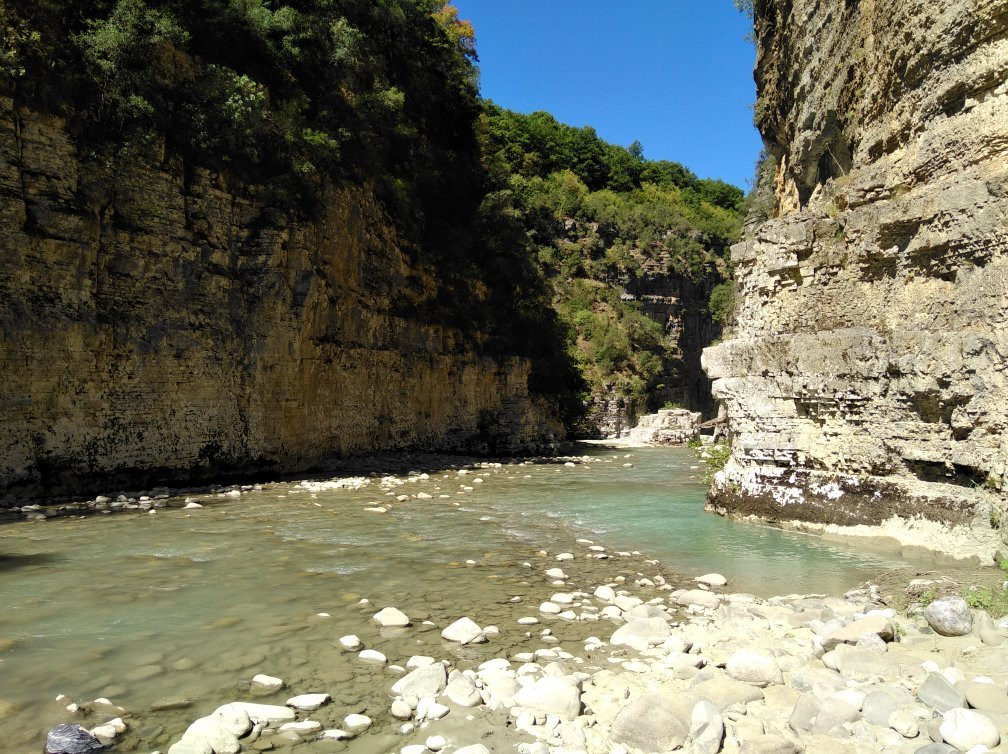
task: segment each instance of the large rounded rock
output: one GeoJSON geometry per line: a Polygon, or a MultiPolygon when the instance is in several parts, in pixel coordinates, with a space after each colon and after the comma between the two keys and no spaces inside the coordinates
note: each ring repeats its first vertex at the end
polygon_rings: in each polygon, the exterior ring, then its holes
{"type": "Polygon", "coordinates": [[[613,743],[629,746],[644,752],[663,752],[675,750],[683,746],[689,736],[693,705],[686,697],[675,698],[669,695],[655,694],[633,701],[621,709],[612,723],[610,737],[613,743]]]}
{"type": "Polygon", "coordinates": [[[442,663],[435,663],[414,670],[397,681],[392,687],[392,694],[398,696],[422,698],[439,694],[445,687],[447,683],[447,673],[445,667],[442,663]]]}
{"type": "Polygon", "coordinates": [[[611,637],[610,642],[614,647],[622,645],[629,646],[639,651],[645,651],[651,646],[660,644],[671,634],[668,622],[662,616],[633,620],[617,629],[611,637]]]}
{"type": "Polygon", "coordinates": [[[960,597],[949,597],[933,601],[925,610],[924,615],[929,626],[937,633],[943,636],[961,636],[970,634],[973,626],[973,618],[968,604],[960,597]]]}
{"type": "Polygon", "coordinates": [[[997,728],[990,718],[983,714],[972,710],[962,709],[952,709],[944,714],[939,729],[942,739],[949,744],[964,752],[978,746],[995,747],[1000,743],[1000,736],[997,728]]]}
{"type": "Polygon", "coordinates": [[[515,696],[514,702],[516,706],[523,707],[550,715],[556,715],[562,719],[572,720],[580,714],[581,710],[580,690],[564,679],[546,676],[527,686],[521,688],[515,696]]]}
{"type": "Polygon", "coordinates": [[[110,746],[103,743],[80,725],[67,723],[59,725],[51,729],[48,733],[44,750],[46,754],[87,754],[107,750],[110,746]]]}
{"type": "Polygon", "coordinates": [[[783,676],[781,668],[774,657],[749,650],[738,650],[727,660],[726,671],[731,678],[760,687],[783,683],[783,676]]]}

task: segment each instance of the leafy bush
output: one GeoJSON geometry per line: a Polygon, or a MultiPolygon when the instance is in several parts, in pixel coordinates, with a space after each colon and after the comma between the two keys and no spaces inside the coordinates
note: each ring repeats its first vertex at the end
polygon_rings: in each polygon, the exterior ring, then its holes
{"type": "Polygon", "coordinates": [[[731,322],[734,316],[735,299],[734,284],[730,281],[726,281],[715,286],[710,294],[708,307],[711,315],[714,320],[726,326],[731,322]]]}

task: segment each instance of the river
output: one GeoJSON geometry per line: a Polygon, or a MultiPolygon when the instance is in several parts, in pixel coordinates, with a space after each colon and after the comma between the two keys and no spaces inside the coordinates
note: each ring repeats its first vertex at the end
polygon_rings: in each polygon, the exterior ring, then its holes
{"type": "MultiPolygon", "coordinates": [[[[518,616],[534,616],[551,588],[539,574],[557,564],[570,573],[572,587],[590,591],[620,568],[628,579],[660,573],[671,582],[714,570],[728,577],[731,590],[760,594],[842,591],[886,569],[906,566],[894,559],[806,536],[735,523],[704,512],[699,463],[689,449],[591,450],[589,463],[508,464],[467,469],[420,469],[384,483],[376,476],[356,490],[293,482],[271,483],[233,498],[212,494],[197,495],[204,507],[8,523],[0,526],[0,736],[5,751],[38,753],[49,725],[74,719],[65,709],[66,703],[104,697],[125,708],[130,731],[120,742],[120,750],[167,749],[191,721],[225,702],[250,696],[248,680],[259,671],[284,678],[287,690],[258,698],[280,704],[291,694],[322,690],[333,695],[327,725],[349,712],[367,712],[388,736],[399,726],[387,713],[392,672],[341,650],[337,638],[353,633],[400,665],[415,653],[475,662],[520,648],[527,640],[518,616]],[[502,628],[494,644],[462,649],[442,644],[438,630],[463,615],[502,628]],[[396,606],[414,619],[413,629],[380,631],[368,618],[383,606],[396,606]],[[616,557],[608,562],[592,559],[580,537],[603,546],[616,557]],[[575,560],[558,564],[553,556],[564,550],[578,554],[575,560]]],[[[589,635],[609,636],[615,626],[564,621],[559,646],[577,646],[589,635]]],[[[351,742],[349,751],[381,751],[391,740],[373,736],[370,743],[351,742]]],[[[326,742],[326,751],[348,745],[326,742]]]]}

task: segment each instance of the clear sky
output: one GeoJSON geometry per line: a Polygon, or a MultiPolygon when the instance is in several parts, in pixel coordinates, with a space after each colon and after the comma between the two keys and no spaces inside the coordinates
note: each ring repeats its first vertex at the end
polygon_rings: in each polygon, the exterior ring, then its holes
{"type": "Polygon", "coordinates": [[[745,38],[750,28],[748,19],[733,7],[732,0],[452,0],[463,18],[471,20],[476,30],[483,96],[518,112],[549,111],[561,121],[576,126],[592,125],[605,140],[626,146],[638,139],[643,144],[646,158],[680,161],[701,177],[720,178],[747,189],[762,142],[752,125],[754,48],[745,38]]]}

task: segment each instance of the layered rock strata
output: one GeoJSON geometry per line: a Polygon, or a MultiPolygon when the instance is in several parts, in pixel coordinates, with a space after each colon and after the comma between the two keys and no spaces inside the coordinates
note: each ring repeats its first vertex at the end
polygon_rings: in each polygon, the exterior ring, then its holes
{"type": "Polygon", "coordinates": [[[1004,545],[1004,495],[1008,484],[1008,385],[1008,1],[965,0],[937,5],[880,0],[833,4],[796,0],[790,3],[756,2],[758,124],[776,165],[775,217],[757,227],[732,251],[737,271],[737,326],[730,340],[705,351],[704,364],[727,411],[732,434],[732,457],[711,492],[710,507],[722,513],[781,521],[801,520],[821,530],[835,526],[880,525],[899,539],[963,556],[988,558],[1004,545]]]}
{"type": "Polygon", "coordinates": [[[408,448],[505,452],[542,447],[563,436],[563,428],[546,402],[528,392],[529,361],[480,349],[489,334],[438,323],[436,273],[410,260],[367,186],[333,193],[320,220],[302,224],[269,221],[267,192],[161,154],[160,160],[139,161],[111,177],[83,159],[65,122],[0,98],[0,501],[68,489],[80,491],[263,470],[282,472],[308,469],[337,456],[376,450],[408,448]]]}
{"type": "Polygon", "coordinates": [[[661,409],[657,413],[642,416],[636,426],[625,435],[632,441],[652,445],[683,445],[697,438],[700,432],[701,414],[684,409],[661,409]]]}

